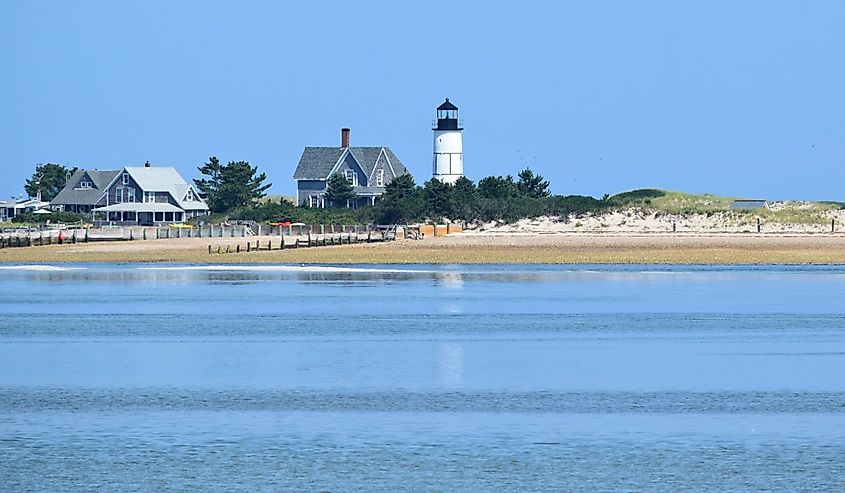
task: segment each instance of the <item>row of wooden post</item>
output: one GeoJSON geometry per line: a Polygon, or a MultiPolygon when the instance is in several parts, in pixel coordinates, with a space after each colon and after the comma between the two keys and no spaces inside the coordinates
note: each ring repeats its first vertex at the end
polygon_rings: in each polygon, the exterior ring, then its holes
{"type": "MultiPolygon", "coordinates": [[[[372,231],[368,231],[366,239],[362,239],[356,232],[316,235],[309,232],[306,238],[298,236],[293,237],[293,241],[285,242],[285,235],[281,235],[277,250],[282,250],[290,248],[325,246],[351,244],[363,242],[386,241],[386,236],[382,234],[374,236],[372,231]]],[[[229,245],[216,245],[216,253],[234,253],[257,251],[261,250],[270,251],[274,250],[274,241],[271,239],[266,241],[266,247],[263,247],[261,240],[256,240],[253,248],[253,242],[247,242],[243,249],[239,243],[233,246],[229,245]]],[[[208,245],[208,254],[215,253],[215,251],[212,245],[208,245]]]]}
{"type": "MultiPolygon", "coordinates": [[[[763,223],[760,218],[756,218],[756,225],[757,233],[762,233],[762,228],[763,223]]],[[[830,233],[835,233],[836,225],[835,219],[831,218],[830,233]]],[[[676,221],[672,220],[672,232],[677,232],[677,226],[676,221]]]]}

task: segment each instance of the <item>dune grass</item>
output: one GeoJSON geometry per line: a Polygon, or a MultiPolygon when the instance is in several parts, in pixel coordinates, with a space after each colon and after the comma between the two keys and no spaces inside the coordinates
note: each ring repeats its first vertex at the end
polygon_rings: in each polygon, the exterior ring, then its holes
{"type": "Polygon", "coordinates": [[[733,219],[753,225],[758,217],[765,223],[808,225],[829,224],[831,219],[828,213],[845,208],[844,204],[832,202],[815,202],[793,201],[779,202],[771,208],[740,210],[731,209],[732,204],[739,197],[726,197],[709,194],[692,194],[656,189],[641,189],[621,193],[610,197],[608,201],[618,208],[638,208],[672,214],[686,215],[695,214],[721,214],[728,220],[733,219]]]}

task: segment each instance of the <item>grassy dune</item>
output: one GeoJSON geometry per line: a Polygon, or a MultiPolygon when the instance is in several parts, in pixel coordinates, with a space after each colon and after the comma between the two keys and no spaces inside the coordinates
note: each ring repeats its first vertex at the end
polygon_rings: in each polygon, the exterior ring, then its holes
{"type": "Polygon", "coordinates": [[[727,219],[732,219],[750,224],[759,218],[766,223],[803,225],[808,224],[830,224],[831,212],[843,210],[843,204],[830,202],[810,202],[798,201],[770,202],[770,208],[747,210],[733,210],[730,205],[740,197],[723,197],[710,194],[691,194],[655,189],[640,189],[611,196],[609,200],[619,208],[640,208],[646,210],[682,215],[701,214],[720,214],[727,219]]]}

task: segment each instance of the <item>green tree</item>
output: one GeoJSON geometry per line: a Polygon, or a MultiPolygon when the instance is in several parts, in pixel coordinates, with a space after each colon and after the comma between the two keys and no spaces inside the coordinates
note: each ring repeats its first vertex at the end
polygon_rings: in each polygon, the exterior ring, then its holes
{"type": "Polygon", "coordinates": [[[245,161],[230,162],[226,165],[221,164],[216,156],[209,157],[209,162],[197,169],[209,179],[193,180],[198,189],[207,196],[207,201],[212,212],[225,212],[233,208],[249,204],[266,195],[266,191],[272,184],[264,184],[266,173],[257,174],[257,167],[252,167],[245,161]]]}
{"type": "Polygon", "coordinates": [[[453,215],[453,219],[473,220],[477,217],[478,197],[477,189],[474,183],[470,180],[462,176],[452,185],[453,215]]]}
{"type": "Polygon", "coordinates": [[[31,178],[26,180],[24,189],[30,197],[37,197],[40,189],[42,201],[50,201],[63,189],[67,182],[68,177],[78,170],[75,167],[71,169],[59,164],[47,163],[36,165],[35,171],[31,178]]]}
{"type": "Polygon", "coordinates": [[[424,190],[425,202],[426,208],[425,213],[432,219],[452,216],[453,208],[453,200],[452,187],[436,178],[433,178],[424,184],[424,190]]]}
{"type": "Polygon", "coordinates": [[[481,197],[493,199],[507,199],[516,197],[519,195],[517,186],[511,175],[504,177],[499,176],[495,177],[494,176],[486,177],[480,180],[478,186],[478,193],[481,197]]]}
{"type": "Polygon", "coordinates": [[[530,168],[524,168],[518,175],[517,189],[521,195],[533,198],[541,198],[550,196],[549,186],[549,182],[545,180],[543,176],[534,174],[530,168]]]}
{"type": "Polygon", "coordinates": [[[340,173],[335,173],[329,177],[326,190],[324,196],[325,199],[330,201],[334,205],[348,208],[351,202],[355,200],[357,196],[352,185],[344,175],[340,173]]]}
{"type": "Polygon", "coordinates": [[[411,175],[405,174],[394,178],[385,188],[385,192],[377,207],[375,218],[378,222],[385,224],[394,224],[413,221],[421,217],[423,213],[423,207],[420,190],[416,185],[411,175]]]}

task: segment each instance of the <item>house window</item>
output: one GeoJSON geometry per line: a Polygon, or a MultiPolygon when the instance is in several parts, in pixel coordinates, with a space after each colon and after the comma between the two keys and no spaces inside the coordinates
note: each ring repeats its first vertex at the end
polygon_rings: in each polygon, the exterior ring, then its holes
{"type": "Polygon", "coordinates": [[[144,202],[149,203],[154,203],[156,198],[155,193],[156,192],[144,192],[144,202]]]}
{"type": "Polygon", "coordinates": [[[115,198],[114,202],[117,203],[122,203],[123,201],[123,193],[124,189],[121,187],[116,187],[115,190],[115,198]]]}
{"type": "Polygon", "coordinates": [[[384,185],[384,170],[380,168],[377,172],[376,179],[376,186],[381,187],[385,186],[384,185]]]}
{"type": "Polygon", "coordinates": [[[128,173],[123,173],[122,178],[124,186],[129,184],[129,177],[128,173]]]}
{"type": "Polygon", "coordinates": [[[79,184],[80,188],[91,188],[92,186],[92,182],[86,180],[82,180],[79,184]]]}
{"type": "Polygon", "coordinates": [[[129,202],[133,203],[136,201],[135,196],[135,189],[131,187],[127,189],[127,202],[129,202]]]}
{"type": "Polygon", "coordinates": [[[345,176],[347,180],[348,181],[354,186],[358,186],[357,174],[352,170],[345,170],[345,176]]]}
{"type": "Polygon", "coordinates": [[[189,189],[187,192],[186,197],[186,201],[192,202],[193,200],[194,202],[194,197],[192,189],[189,189]]]}

